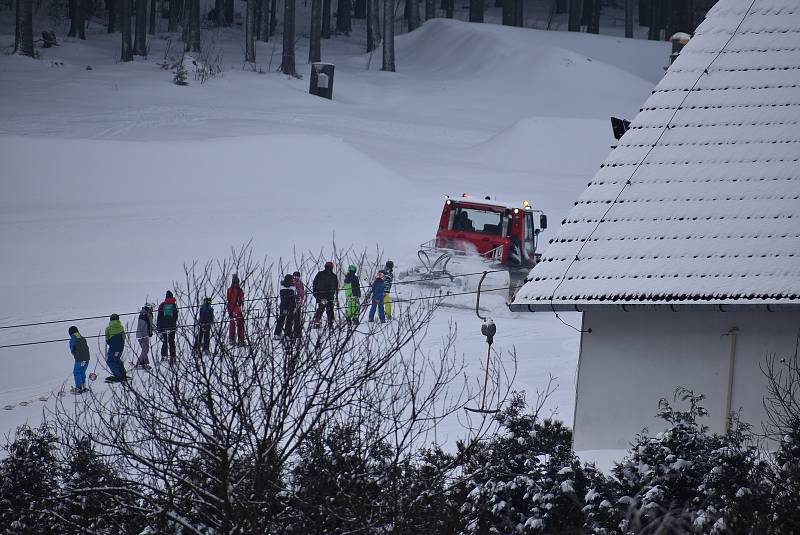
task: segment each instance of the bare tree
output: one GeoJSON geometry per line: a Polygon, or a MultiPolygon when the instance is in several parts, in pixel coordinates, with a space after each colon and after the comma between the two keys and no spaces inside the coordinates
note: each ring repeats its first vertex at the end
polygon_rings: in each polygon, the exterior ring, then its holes
{"type": "Polygon", "coordinates": [[[274,36],[276,29],[277,21],[276,17],[277,7],[277,0],[270,0],[270,8],[269,6],[270,14],[269,33],[270,37],[274,36]]]}
{"type": "MultiPolygon", "coordinates": [[[[394,321],[365,332],[347,327],[322,332],[305,330],[295,339],[276,340],[271,333],[276,316],[275,283],[280,274],[296,268],[308,274],[320,259],[302,256],[292,266],[255,261],[245,247],[223,262],[186,266],[184,280],[175,286],[180,302],[195,304],[208,295],[222,300],[230,273],[237,272],[248,292],[248,343],[246,349],[228,346],[224,320],[212,326],[212,355],[196,355],[193,325],[198,309],[191,307],[182,311],[178,342],[181,358],[169,367],[163,363],[102,394],[89,393],[81,407],[60,403],[53,414],[60,430],[74,437],[66,445],[87,439],[120,469],[128,504],[144,514],[160,532],[182,529],[182,533],[269,533],[270,511],[277,511],[281,495],[289,492],[281,475],[313,432],[343,423],[363,429],[370,440],[392,442],[397,464],[417,449],[436,442],[431,433],[442,418],[454,415],[475,398],[453,347],[456,335],[453,327],[443,338],[439,352],[432,354],[423,349],[428,325],[437,307],[437,300],[418,300],[403,305],[394,321]]],[[[356,263],[365,272],[376,271],[382,264],[379,257],[369,262],[365,254],[337,253],[336,264],[356,263]]],[[[470,430],[470,441],[478,442],[492,423],[485,417],[470,430]]]]}
{"type": "MultiPolygon", "coordinates": [[[[134,39],[134,54],[143,57],[147,55],[147,0],[136,0],[135,32],[134,39]]],[[[76,0],[79,2],[82,0],[76,0]]]]}
{"type": "Polygon", "coordinates": [[[25,56],[35,57],[32,17],[33,13],[33,0],[16,0],[16,7],[15,30],[15,40],[14,53],[25,56]]]}
{"type": "Polygon", "coordinates": [[[419,27],[420,23],[420,16],[419,11],[418,0],[406,0],[406,9],[407,15],[408,31],[412,31],[419,27]]]}
{"type": "Polygon", "coordinates": [[[180,5],[183,0],[167,0],[169,3],[169,5],[168,31],[173,32],[177,31],[179,18],[181,9],[180,10],[180,5]]]}
{"type": "Polygon", "coordinates": [[[469,22],[476,22],[480,23],[484,22],[484,4],[483,0],[470,0],[469,22]]]}
{"type": "Polygon", "coordinates": [[[232,25],[234,23],[235,13],[234,4],[234,0],[224,0],[224,15],[225,25],[228,26],[232,25]]]}
{"type": "Polygon", "coordinates": [[[270,0],[260,0],[259,19],[259,24],[258,39],[264,42],[269,42],[270,30],[271,22],[270,17],[271,13],[270,0]]]}
{"type": "Polygon", "coordinates": [[[284,0],[284,17],[283,40],[281,71],[285,74],[297,77],[295,61],[295,4],[296,0],[284,0]]]}
{"type": "Polygon", "coordinates": [[[625,0],[625,18],[624,22],[625,26],[625,38],[633,38],[633,13],[634,5],[633,0],[625,0]]]}
{"type": "Polygon", "coordinates": [[[255,63],[256,59],[256,12],[257,0],[248,0],[247,3],[245,25],[245,62],[251,63],[255,63]]]}
{"type": "Polygon", "coordinates": [[[150,11],[149,16],[148,35],[156,35],[157,15],[159,9],[159,5],[157,0],[150,0],[150,11]]]}
{"type": "Polygon", "coordinates": [[[436,17],[436,7],[435,0],[425,0],[425,20],[429,20],[436,17]]]}
{"type": "Polygon", "coordinates": [[[352,5],[351,0],[338,0],[336,16],[336,31],[341,34],[344,34],[349,36],[352,31],[351,15],[352,5]]]}
{"type": "Polygon", "coordinates": [[[583,5],[582,0],[569,0],[568,27],[568,31],[579,32],[581,31],[581,20],[583,5]]]}
{"type": "Polygon", "coordinates": [[[394,26],[394,0],[384,0],[383,8],[384,10],[383,47],[383,57],[382,70],[386,71],[395,72],[394,26]]]}
{"type": "Polygon", "coordinates": [[[309,63],[317,62],[321,61],[321,34],[322,0],[311,0],[310,26],[309,49],[309,55],[308,59],[309,63]]]}
{"type": "Polygon", "coordinates": [[[120,61],[124,62],[133,61],[132,29],[131,22],[131,5],[130,0],[117,0],[117,9],[121,18],[121,50],[120,61]]]}
{"type": "Polygon", "coordinates": [[[188,0],[190,6],[189,21],[189,41],[191,45],[191,52],[201,52],[201,36],[200,7],[200,0],[188,0]]]}
{"type": "Polygon", "coordinates": [[[105,0],[105,4],[107,9],[107,33],[113,33],[117,31],[117,24],[119,16],[118,11],[117,4],[117,0],[105,0]]]}
{"type": "Polygon", "coordinates": [[[70,28],[68,34],[71,37],[78,37],[82,40],[86,40],[85,33],[85,27],[86,23],[85,18],[85,0],[69,0],[70,20],[70,28]]]}
{"type": "Polygon", "coordinates": [[[381,41],[380,22],[380,4],[379,0],[367,0],[367,51],[370,52],[376,49],[381,41]]]}
{"type": "Polygon", "coordinates": [[[331,0],[322,0],[322,15],[321,34],[321,38],[325,39],[329,39],[331,36],[331,0]]]}

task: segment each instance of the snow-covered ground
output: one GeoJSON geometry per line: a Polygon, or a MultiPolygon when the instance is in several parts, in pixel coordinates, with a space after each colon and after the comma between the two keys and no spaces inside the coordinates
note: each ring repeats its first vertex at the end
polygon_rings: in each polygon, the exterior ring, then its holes
{"type": "MultiPolygon", "coordinates": [[[[434,236],[444,193],[470,192],[529,201],[550,215],[551,227],[543,236],[544,244],[614,143],[608,116],[632,117],[661,75],[669,51],[665,43],[482,25],[435,19],[414,32],[397,37],[397,74],[378,71],[380,57],[361,54],[362,33],[323,42],[323,58],[336,64],[333,101],[308,95],[308,66],[298,61],[303,80],[272,73],[280,61],[280,42],[258,44],[259,73],[242,69],[240,30],[225,30],[213,39],[223,55],[224,77],[201,84],[191,79],[188,88],[171,84],[172,74],[157,65],[164,56],[165,34],[151,41],[151,59],[117,64],[119,35],[107,35],[93,25],[85,42],[65,39],[60,47],[42,50],[41,60],[0,56],[0,248],[0,325],[134,311],[147,299],[157,301],[182,272],[182,263],[219,257],[251,239],[255,253],[275,258],[331,245],[382,248],[401,271],[413,264],[418,244],[434,236]]],[[[498,325],[497,349],[517,348],[520,360],[516,388],[531,391],[544,386],[550,373],[561,384],[547,407],[571,424],[579,335],[548,314],[512,314],[495,298],[493,315],[498,325]]],[[[19,405],[70,384],[72,362],[65,343],[0,350],[0,410],[0,432],[40,416],[44,402],[19,405]]],[[[445,307],[435,319],[434,336],[455,319],[460,333],[458,346],[479,374],[484,347],[477,318],[469,311],[445,307]]],[[[66,337],[65,325],[0,330],[0,345],[66,337]]],[[[0,45],[13,41],[13,26],[0,16],[0,45]]],[[[100,333],[106,321],[77,322],[84,334],[100,333]]],[[[301,39],[297,60],[308,56],[301,39]]],[[[566,314],[565,319],[577,325],[579,316],[566,314]]]]}

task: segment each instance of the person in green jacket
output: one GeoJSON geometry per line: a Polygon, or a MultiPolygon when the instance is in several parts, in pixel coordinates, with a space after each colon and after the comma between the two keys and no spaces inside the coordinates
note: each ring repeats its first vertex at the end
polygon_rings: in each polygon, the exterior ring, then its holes
{"type": "Polygon", "coordinates": [[[112,314],[110,318],[110,322],[105,331],[105,336],[107,347],[107,364],[113,375],[106,378],[106,382],[119,382],[128,380],[122,360],[122,354],[125,343],[125,330],[117,314],[112,314]]]}
{"type": "Polygon", "coordinates": [[[345,315],[348,325],[359,324],[361,294],[360,283],[357,274],[357,269],[355,265],[349,265],[347,273],[344,280],[344,286],[346,301],[345,315]]]}

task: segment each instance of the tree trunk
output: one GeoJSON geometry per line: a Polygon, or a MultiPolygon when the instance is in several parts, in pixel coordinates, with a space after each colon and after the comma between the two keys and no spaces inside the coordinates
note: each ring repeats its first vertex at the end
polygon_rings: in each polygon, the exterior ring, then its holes
{"type": "Polygon", "coordinates": [[[234,0],[224,0],[224,8],[225,26],[229,26],[233,24],[235,15],[234,10],[234,0]]]}
{"type": "Polygon", "coordinates": [[[33,15],[33,0],[17,0],[16,5],[15,34],[15,42],[14,53],[25,56],[35,57],[32,17],[33,15]]]}
{"type": "Polygon", "coordinates": [[[394,28],[394,0],[384,0],[383,6],[384,10],[384,15],[383,20],[384,24],[383,33],[383,58],[382,71],[395,72],[394,28]]]}
{"type": "Polygon", "coordinates": [[[311,22],[310,31],[309,54],[308,63],[318,62],[321,61],[321,22],[322,0],[312,0],[311,5],[311,22]]]}
{"type": "Polygon", "coordinates": [[[367,9],[367,52],[372,51],[377,48],[381,38],[380,31],[379,2],[378,0],[368,0],[367,9]]]}
{"type": "Polygon", "coordinates": [[[271,21],[270,20],[270,15],[271,11],[270,0],[261,0],[259,38],[263,42],[269,42],[271,21]]]}
{"type": "Polygon", "coordinates": [[[587,25],[587,33],[599,34],[600,18],[600,0],[589,0],[590,4],[589,18],[587,25]]]}
{"type": "Polygon", "coordinates": [[[135,32],[134,41],[134,54],[144,57],[147,56],[147,0],[136,0],[135,32]]]}
{"type": "Polygon", "coordinates": [[[173,32],[177,31],[178,26],[179,14],[179,4],[180,0],[168,0],[169,4],[169,8],[168,31],[173,32]]]}
{"type": "Polygon", "coordinates": [[[82,40],[86,40],[85,33],[85,0],[70,0],[69,4],[71,21],[68,36],[73,37],[78,37],[82,40]]]}
{"type": "Polygon", "coordinates": [[[408,13],[408,32],[412,31],[418,28],[420,24],[419,8],[418,4],[418,0],[406,0],[406,10],[408,13]]]}
{"type": "Polygon", "coordinates": [[[256,25],[256,8],[257,0],[248,0],[246,8],[245,27],[245,39],[246,43],[245,50],[245,62],[255,63],[256,59],[256,51],[255,47],[256,39],[256,25]]]}
{"type": "Polygon", "coordinates": [[[322,0],[322,17],[321,34],[321,38],[325,39],[329,39],[331,35],[331,0],[322,0]]]}
{"type": "Polygon", "coordinates": [[[483,0],[470,0],[469,13],[469,22],[473,22],[480,23],[484,22],[484,5],[483,0]]]}
{"type": "Polygon", "coordinates": [[[351,14],[351,0],[338,0],[337,4],[336,29],[338,33],[344,34],[349,36],[352,31],[351,14]]]}
{"type": "Polygon", "coordinates": [[[436,5],[435,0],[425,0],[425,20],[429,20],[435,18],[436,18],[436,5]]]}
{"type": "Polygon", "coordinates": [[[277,20],[276,18],[277,4],[277,0],[270,0],[270,14],[269,35],[274,36],[276,29],[277,20]]]}
{"type": "Polygon", "coordinates": [[[120,15],[121,21],[120,25],[121,29],[121,50],[120,61],[124,62],[133,61],[132,31],[131,22],[131,4],[130,0],[117,0],[118,4],[117,9],[120,15]]]}
{"type": "Polygon", "coordinates": [[[190,34],[191,48],[193,52],[201,52],[201,43],[200,4],[200,0],[190,0],[191,6],[192,6],[190,18],[191,28],[190,34]]]}
{"type": "Polygon", "coordinates": [[[108,18],[107,33],[113,33],[116,31],[117,13],[117,6],[116,4],[117,0],[106,0],[105,4],[106,4],[108,14],[108,18]]]}
{"type": "Polygon", "coordinates": [[[504,0],[502,11],[502,24],[508,26],[515,26],[514,22],[515,6],[516,0],[504,0]]]}
{"type": "Polygon", "coordinates": [[[581,32],[581,27],[582,0],[569,0],[568,30],[575,32],[581,32]]]}
{"type": "Polygon", "coordinates": [[[633,38],[633,0],[625,0],[625,38],[633,38]]]}
{"type": "Polygon", "coordinates": [[[650,23],[648,31],[648,40],[660,40],[660,20],[661,22],[660,4],[659,0],[650,0],[650,23]]]}
{"type": "Polygon", "coordinates": [[[366,19],[367,17],[368,4],[367,0],[355,0],[354,7],[353,18],[358,19],[366,19]]]}
{"type": "Polygon", "coordinates": [[[156,33],[157,12],[158,12],[157,0],[150,0],[149,26],[148,31],[148,35],[155,35],[156,33]]]}
{"type": "Polygon", "coordinates": [[[452,19],[454,16],[454,8],[455,0],[445,0],[446,2],[446,18],[452,19]]]}
{"type": "Polygon", "coordinates": [[[514,26],[520,27],[524,27],[524,0],[515,0],[514,5],[514,26]]]}
{"type": "Polygon", "coordinates": [[[283,47],[282,56],[281,71],[285,74],[297,77],[295,62],[295,0],[284,0],[283,47]]]}

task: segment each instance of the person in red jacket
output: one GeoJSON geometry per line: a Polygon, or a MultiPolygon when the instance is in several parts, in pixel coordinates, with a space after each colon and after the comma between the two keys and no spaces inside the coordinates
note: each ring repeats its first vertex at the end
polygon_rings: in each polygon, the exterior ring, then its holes
{"type": "Polygon", "coordinates": [[[238,332],[238,346],[245,346],[245,331],[244,318],[242,308],[244,304],[244,292],[240,285],[238,274],[234,274],[232,278],[232,283],[227,292],[227,309],[230,317],[229,328],[229,340],[232,345],[236,345],[236,336],[238,332]]]}

